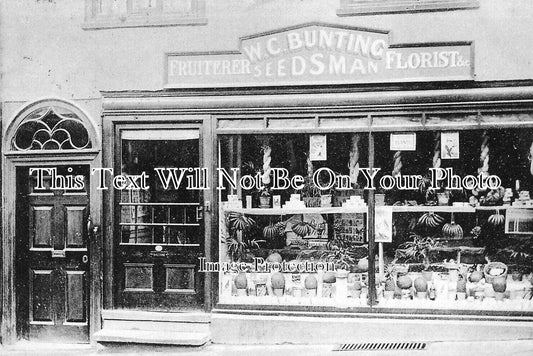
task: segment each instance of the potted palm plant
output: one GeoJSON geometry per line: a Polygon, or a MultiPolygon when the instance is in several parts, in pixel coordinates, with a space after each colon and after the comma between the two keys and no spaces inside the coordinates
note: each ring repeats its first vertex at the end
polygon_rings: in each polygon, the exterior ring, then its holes
{"type": "MultiPolygon", "coordinates": [[[[429,251],[434,248],[438,244],[430,237],[422,237],[415,233],[411,233],[410,237],[412,238],[412,241],[408,241],[404,243],[399,246],[395,253],[395,260],[402,259],[406,262],[412,262],[419,263],[421,262],[424,266],[424,271],[429,272],[430,265],[429,256],[429,251]]],[[[431,273],[429,273],[424,276],[427,280],[432,278],[427,276],[431,273]]]]}
{"type": "Polygon", "coordinates": [[[223,241],[227,246],[227,252],[232,261],[238,262],[242,261],[245,256],[248,249],[253,248],[259,248],[261,243],[265,242],[265,240],[257,240],[250,237],[252,231],[256,224],[253,219],[241,213],[235,212],[229,212],[226,217],[226,227],[228,232],[227,236],[223,237],[223,241]]]}

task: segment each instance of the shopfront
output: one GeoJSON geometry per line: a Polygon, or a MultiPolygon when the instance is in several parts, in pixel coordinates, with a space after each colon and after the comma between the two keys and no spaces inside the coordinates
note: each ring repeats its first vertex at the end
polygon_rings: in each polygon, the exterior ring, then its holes
{"type": "Polygon", "coordinates": [[[154,180],[145,192],[111,191],[104,194],[104,210],[110,211],[106,225],[112,237],[106,239],[106,274],[104,278],[105,307],[157,311],[211,310],[213,342],[310,342],[318,334],[331,343],[366,325],[358,337],[381,341],[383,324],[402,331],[397,336],[401,341],[426,328],[438,330],[430,339],[484,338],[505,326],[502,338],[531,337],[533,310],[531,298],[531,203],[528,195],[532,182],[531,163],[533,90],[529,82],[476,82],[471,43],[391,45],[386,32],[309,24],[241,39],[241,53],[167,54],[167,89],[157,92],[105,92],[103,105],[106,164],[125,175],[139,175],[146,170],[151,177],[175,168],[191,167],[190,176],[198,190],[166,189],[154,180]],[[296,322],[303,327],[297,336],[290,332],[296,322]],[[256,331],[267,326],[277,328],[277,332],[256,331]]]}

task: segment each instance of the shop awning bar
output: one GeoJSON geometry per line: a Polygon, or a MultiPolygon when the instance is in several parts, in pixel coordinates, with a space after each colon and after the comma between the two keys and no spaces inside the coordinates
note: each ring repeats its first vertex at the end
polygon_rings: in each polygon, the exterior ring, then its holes
{"type": "Polygon", "coordinates": [[[337,111],[349,110],[354,112],[369,111],[375,112],[395,110],[437,110],[446,108],[446,110],[459,109],[474,111],[480,109],[484,110],[533,106],[533,86],[520,86],[516,87],[503,87],[427,90],[322,93],[254,95],[186,95],[178,91],[174,97],[171,92],[148,92],[144,93],[108,92],[103,92],[103,103],[104,115],[139,114],[145,113],[160,114],[179,112],[188,113],[222,113],[263,111],[267,110],[271,113],[278,111],[287,112],[297,110],[301,112],[326,110],[331,112],[332,107],[337,111]]]}

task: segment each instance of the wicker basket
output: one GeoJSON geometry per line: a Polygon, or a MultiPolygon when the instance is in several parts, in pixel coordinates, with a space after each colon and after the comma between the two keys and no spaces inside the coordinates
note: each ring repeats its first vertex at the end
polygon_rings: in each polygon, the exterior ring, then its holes
{"type": "Polygon", "coordinates": [[[484,268],[484,272],[485,280],[488,283],[492,283],[493,279],[496,277],[503,277],[507,278],[508,270],[508,266],[501,262],[491,262],[487,264],[486,264],[484,268]],[[503,273],[497,276],[490,276],[489,271],[494,268],[499,268],[503,269],[503,273]]]}

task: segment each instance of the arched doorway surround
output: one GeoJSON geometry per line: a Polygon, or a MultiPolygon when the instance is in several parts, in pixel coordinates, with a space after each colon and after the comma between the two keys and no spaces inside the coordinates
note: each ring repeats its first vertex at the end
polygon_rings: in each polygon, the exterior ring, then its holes
{"type": "Polygon", "coordinates": [[[99,329],[101,256],[98,252],[102,243],[98,228],[101,218],[101,194],[89,178],[92,168],[99,167],[101,160],[101,138],[95,124],[84,110],[71,101],[53,98],[46,98],[26,104],[14,114],[6,130],[2,142],[3,150],[2,161],[3,165],[2,184],[3,205],[2,244],[2,344],[13,344],[20,338],[36,339],[40,337],[68,342],[70,336],[74,335],[74,342],[89,341],[89,336],[99,329]],[[60,189],[50,185],[56,175],[74,175],[84,175],[84,184],[78,190],[60,189]],[[42,190],[36,186],[37,179],[30,173],[30,168],[42,169],[46,188],[42,190]]]}

